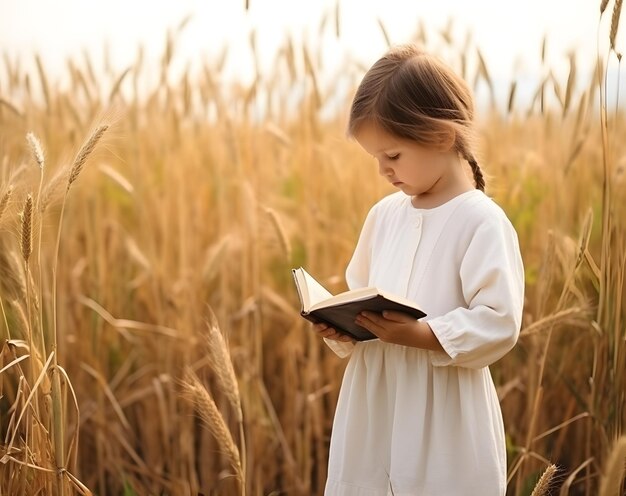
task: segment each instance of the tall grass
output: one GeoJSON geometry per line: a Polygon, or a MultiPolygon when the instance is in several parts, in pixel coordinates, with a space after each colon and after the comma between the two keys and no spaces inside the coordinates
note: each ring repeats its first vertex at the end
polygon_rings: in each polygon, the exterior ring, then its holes
{"type": "MultiPolygon", "coordinates": [[[[207,61],[201,74],[174,75],[171,66],[180,25],[169,36],[160,68],[147,67],[140,50],[136,64],[118,74],[92,67],[89,58],[67,62],[71,85],[64,89],[47,76],[44,61],[37,57],[37,74],[28,74],[6,56],[0,95],[0,334],[3,340],[0,355],[0,494],[321,494],[325,478],[330,428],[344,363],[327,350],[299,316],[289,268],[306,264],[333,291],[344,289],[343,272],[369,205],[390,191],[367,156],[343,138],[348,101],[338,88],[355,85],[364,70],[358,60],[350,61],[332,81],[321,77],[322,55],[287,38],[272,67],[249,84],[221,84],[223,60],[207,61]],[[153,70],[161,77],[149,84],[153,70]]],[[[623,144],[618,138],[626,122],[621,107],[608,111],[605,85],[608,56],[599,60],[597,74],[581,74],[574,57],[566,80],[560,81],[548,69],[529,104],[516,100],[514,80],[505,107],[498,108],[488,67],[477,46],[456,41],[448,29],[438,38],[421,29],[415,36],[453,63],[480,89],[490,91],[491,111],[481,114],[481,162],[488,174],[488,192],[504,207],[519,232],[526,269],[524,326],[518,346],[492,368],[507,427],[510,494],[611,494],[623,486],[623,438],[626,407],[625,294],[626,249],[623,144]]],[[[339,36],[338,19],[331,35],[339,36]]]]}

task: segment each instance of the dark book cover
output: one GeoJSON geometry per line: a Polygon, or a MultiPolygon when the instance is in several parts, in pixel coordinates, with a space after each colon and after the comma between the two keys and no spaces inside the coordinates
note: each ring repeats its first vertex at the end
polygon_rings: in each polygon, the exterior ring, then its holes
{"type": "Polygon", "coordinates": [[[364,341],[378,338],[373,333],[355,323],[356,316],[363,311],[368,311],[380,313],[384,311],[396,311],[408,314],[414,316],[417,320],[427,315],[420,310],[386,299],[381,295],[377,295],[371,298],[348,302],[337,305],[314,310],[308,314],[303,314],[304,317],[313,322],[324,322],[330,325],[337,330],[351,336],[358,341],[364,341]]]}

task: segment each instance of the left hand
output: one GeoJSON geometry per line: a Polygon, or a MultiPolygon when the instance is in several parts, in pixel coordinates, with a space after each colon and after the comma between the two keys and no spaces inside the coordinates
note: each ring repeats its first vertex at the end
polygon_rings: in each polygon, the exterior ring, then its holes
{"type": "Polygon", "coordinates": [[[417,331],[418,321],[413,317],[404,313],[392,311],[386,311],[379,313],[364,311],[357,316],[355,323],[367,329],[376,335],[381,341],[398,344],[408,344],[413,336],[417,331]]]}

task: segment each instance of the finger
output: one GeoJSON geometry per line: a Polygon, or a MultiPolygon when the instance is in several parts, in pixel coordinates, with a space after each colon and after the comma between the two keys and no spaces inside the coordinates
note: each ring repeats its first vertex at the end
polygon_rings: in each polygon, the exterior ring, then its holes
{"type": "Polygon", "coordinates": [[[336,331],[335,329],[331,328],[329,328],[321,333],[323,337],[329,338],[330,339],[334,339],[341,334],[336,331]]]}
{"type": "Polygon", "coordinates": [[[325,327],[327,328],[314,328],[314,332],[320,335],[324,336],[332,331],[332,329],[325,327]]]}
{"type": "Polygon", "coordinates": [[[375,324],[380,325],[384,320],[382,314],[374,312],[366,311],[363,312],[359,315],[368,321],[369,321],[375,324]]]}
{"type": "Polygon", "coordinates": [[[407,314],[402,312],[392,311],[383,311],[382,315],[384,319],[390,320],[396,322],[406,322],[415,320],[415,318],[407,314]]]}
{"type": "Polygon", "coordinates": [[[344,335],[342,333],[338,332],[335,331],[327,336],[323,336],[326,338],[331,340],[340,341],[344,335]]]}
{"type": "Polygon", "coordinates": [[[378,336],[383,328],[375,321],[383,319],[380,317],[376,314],[371,312],[365,312],[358,315],[355,321],[356,324],[370,331],[378,336]]]}

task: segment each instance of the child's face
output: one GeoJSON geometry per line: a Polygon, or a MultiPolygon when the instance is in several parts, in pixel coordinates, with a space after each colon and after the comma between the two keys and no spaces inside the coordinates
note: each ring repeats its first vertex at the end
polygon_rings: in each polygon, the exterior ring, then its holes
{"type": "Polygon", "coordinates": [[[457,154],[451,150],[443,151],[422,146],[412,141],[395,137],[374,124],[364,122],[354,137],[364,150],[375,158],[378,162],[380,175],[407,194],[413,196],[435,193],[442,193],[456,181],[460,168],[460,162],[457,154]]]}

